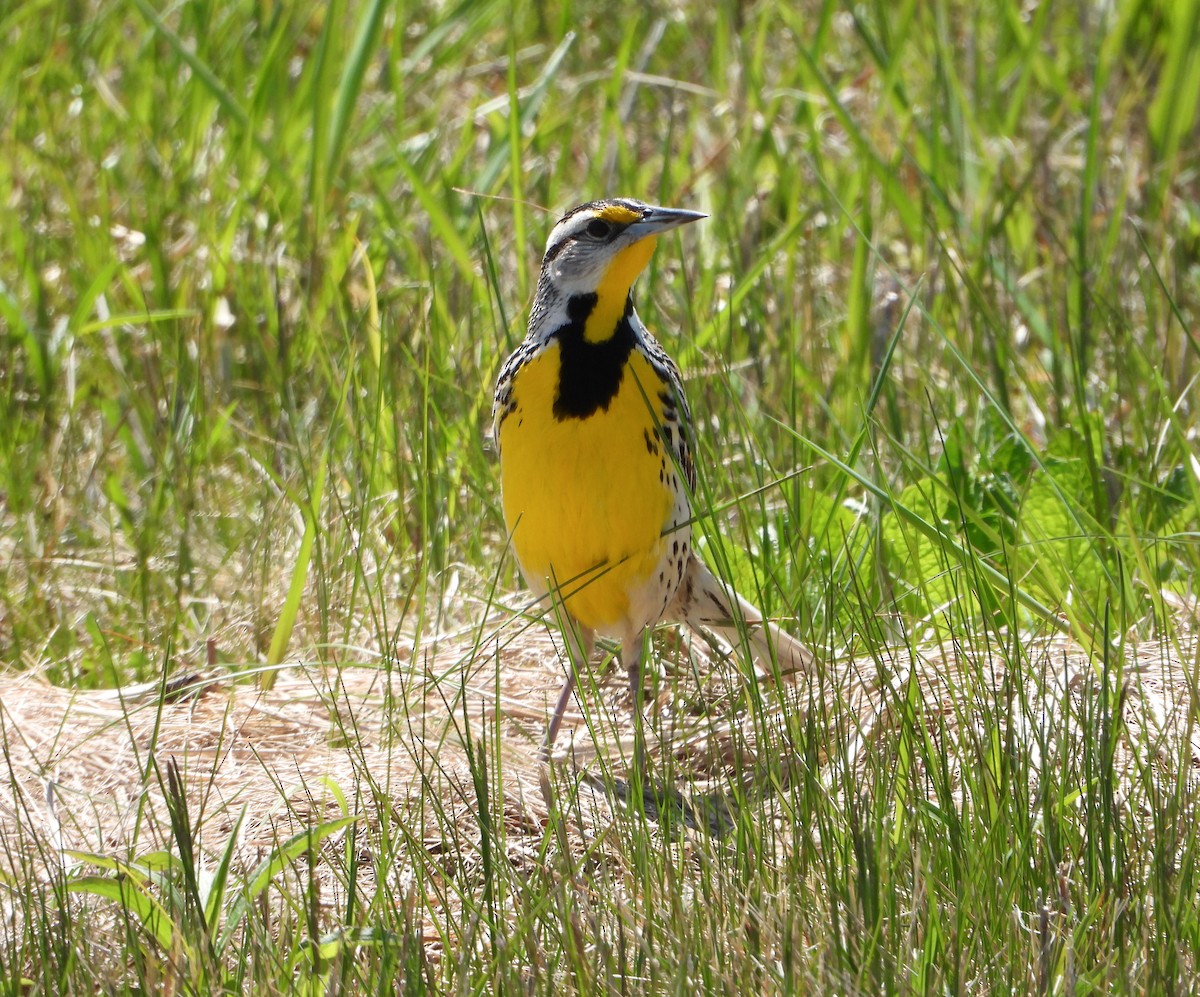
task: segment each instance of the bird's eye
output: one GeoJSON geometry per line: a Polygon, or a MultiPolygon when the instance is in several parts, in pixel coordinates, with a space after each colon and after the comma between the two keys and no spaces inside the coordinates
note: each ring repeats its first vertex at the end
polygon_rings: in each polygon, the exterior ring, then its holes
{"type": "Polygon", "coordinates": [[[589,222],[585,230],[589,236],[596,239],[601,239],[606,237],[611,233],[611,228],[610,224],[598,218],[589,222]]]}

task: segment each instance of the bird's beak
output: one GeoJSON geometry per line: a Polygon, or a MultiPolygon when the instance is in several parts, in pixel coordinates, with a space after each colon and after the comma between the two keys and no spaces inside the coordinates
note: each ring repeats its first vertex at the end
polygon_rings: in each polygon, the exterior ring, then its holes
{"type": "Polygon", "coordinates": [[[648,206],[644,209],[642,218],[628,226],[624,234],[633,242],[648,236],[656,236],[670,230],[708,217],[704,213],[682,209],[677,209],[655,206],[648,206]]]}

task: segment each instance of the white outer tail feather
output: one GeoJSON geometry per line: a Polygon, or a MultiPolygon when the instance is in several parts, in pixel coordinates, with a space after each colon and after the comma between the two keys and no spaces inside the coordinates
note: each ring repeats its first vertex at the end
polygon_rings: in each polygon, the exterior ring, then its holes
{"type": "Polygon", "coordinates": [[[716,632],[736,647],[743,639],[743,634],[749,638],[763,677],[773,676],[776,672],[775,661],[781,676],[810,671],[814,659],[812,654],[804,645],[768,621],[764,621],[762,613],[730,587],[720,582],[693,553],[688,562],[683,581],[665,618],[677,620],[692,628],[716,632]]]}

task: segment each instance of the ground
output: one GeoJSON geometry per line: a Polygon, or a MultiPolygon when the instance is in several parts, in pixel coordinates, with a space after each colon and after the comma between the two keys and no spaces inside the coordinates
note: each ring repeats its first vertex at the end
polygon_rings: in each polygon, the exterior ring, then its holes
{"type": "MultiPolygon", "coordinates": [[[[378,834],[381,818],[408,822],[410,845],[427,851],[381,870],[401,892],[418,864],[439,864],[449,822],[460,834],[450,866],[462,870],[478,859],[480,814],[473,751],[486,743],[501,787],[507,859],[517,868],[564,844],[578,857],[605,848],[606,829],[614,821],[633,732],[622,683],[613,672],[590,707],[591,729],[577,706],[569,711],[552,771],[564,804],[553,829],[537,753],[544,721],[561,682],[561,650],[543,626],[499,621],[482,644],[460,633],[433,642],[419,664],[396,662],[390,668],[286,666],[269,692],[248,683],[229,685],[217,671],[181,677],[162,699],[158,685],[84,693],[51,687],[34,674],[0,676],[0,721],[12,802],[0,809],[5,877],[47,877],[54,863],[76,873],[88,863],[80,853],[130,857],[172,844],[165,772],[169,760],[184,776],[187,809],[212,866],[240,821],[237,856],[247,870],[301,830],[351,814],[359,817],[363,842],[378,834]]],[[[761,688],[768,707],[755,717],[734,693],[740,677],[729,661],[715,664],[707,646],[685,647],[668,635],[664,659],[696,661],[699,669],[655,676],[651,716],[651,771],[670,769],[686,796],[689,815],[722,813],[715,820],[689,820],[685,835],[721,834],[729,825],[728,806],[756,807],[815,757],[835,771],[848,758],[855,763],[914,719],[932,736],[954,741],[943,749],[953,766],[972,763],[976,732],[953,726],[964,715],[961,691],[986,685],[1011,701],[1038,694],[1042,699],[1012,712],[1018,737],[1022,719],[1059,716],[1063,727],[1043,765],[1061,765],[1061,752],[1084,752],[1075,723],[1102,679],[1093,658],[1064,638],[1025,641],[1015,676],[998,648],[990,655],[943,647],[876,660],[834,660],[783,688],[761,688]],[[777,766],[758,757],[756,729],[774,728],[771,744],[795,712],[812,716],[827,741],[814,753],[799,745],[777,766]]],[[[1193,778],[1200,772],[1200,742],[1193,695],[1200,644],[1145,641],[1125,649],[1114,762],[1122,796],[1130,781],[1156,772],[1157,761],[1190,752],[1193,778]]],[[[432,890],[417,900],[431,957],[446,947],[440,907],[459,895],[432,890]]],[[[323,896],[331,914],[343,903],[342,870],[322,862],[323,896]]]]}

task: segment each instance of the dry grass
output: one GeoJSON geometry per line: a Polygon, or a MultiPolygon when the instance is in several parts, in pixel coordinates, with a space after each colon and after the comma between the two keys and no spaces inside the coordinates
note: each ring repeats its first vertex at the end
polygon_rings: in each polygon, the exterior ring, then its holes
{"type": "MultiPolygon", "coordinates": [[[[471,642],[443,638],[419,667],[286,667],[270,691],[222,682],[220,675],[194,676],[162,702],[159,687],[79,693],[50,686],[33,675],[0,676],[0,725],[10,796],[0,801],[0,856],[12,881],[51,874],[48,863],[77,869],[76,851],[124,855],[170,845],[161,771],[169,758],[183,771],[200,842],[222,849],[243,810],[239,857],[249,865],[294,832],[342,813],[336,785],[368,825],[378,826],[381,808],[407,824],[429,853],[410,860],[436,863],[445,832],[421,838],[422,812],[450,815],[460,828],[459,843],[479,840],[468,739],[491,730],[498,746],[509,860],[515,866],[538,860],[549,820],[536,753],[544,719],[561,677],[560,650],[543,629],[513,623],[476,651],[471,642]]],[[[964,690],[980,689],[980,678],[1010,702],[1040,700],[1047,716],[1060,715],[1067,731],[1058,751],[1082,754],[1080,719],[1099,678],[1095,659],[1063,638],[1024,641],[1016,675],[1000,649],[982,655],[963,648],[927,648],[917,655],[832,662],[806,685],[768,692],[767,723],[781,726],[787,710],[813,711],[830,724],[828,759],[854,758],[859,769],[870,752],[900,733],[910,701],[927,734],[949,740],[942,748],[953,765],[970,764],[976,732],[965,725],[964,690]]],[[[1145,641],[1125,648],[1114,766],[1126,791],[1141,775],[1154,775],[1158,760],[1189,756],[1193,773],[1200,777],[1200,733],[1195,722],[1200,645],[1193,635],[1185,641],[1145,641]]],[[[739,774],[757,771],[755,725],[728,694],[728,667],[660,680],[652,730],[673,729],[669,743],[651,743],[652,766],[662,766],[666,750],[693,790],[722,794],[739,774]]],[[[569,712],[556,767],[598,773],[628,756],[633,730],[617,681],[611,681],[590,730],[579,711],[569,712]]],[[[615,808],[590,777],[580,805],[564,818],[570,848],[577,856],[601,847],[615,808]]],[[[322,896],[337,904],[339,878],[331,865],[321,864],[322,896]]],[[[444,937],[430,929],[425,936],[433,954],[441,950],[444,937]]],[[[432,894],[419,900],[427,912],[445,900],[432,894]]],[[[391,870],[401,890],[411,867],[391,870]]],[[[1054,753],[1042,764],[1061,767],[1065,759],[1054,753]]],[[[804,765],[799,752],[783,768],[804,765]]]]}

